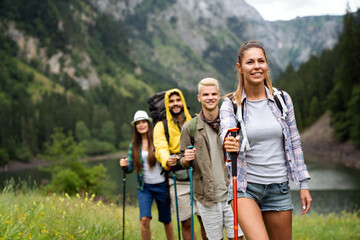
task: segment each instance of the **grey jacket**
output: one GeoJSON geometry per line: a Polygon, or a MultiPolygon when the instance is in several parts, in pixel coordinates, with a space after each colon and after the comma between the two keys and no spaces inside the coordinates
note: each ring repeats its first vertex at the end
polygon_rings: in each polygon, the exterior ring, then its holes
{"type": "MultiPolygon", "coordinates": [[[[212,206],[214,203],[214,191],[213,176],[211,166],[212,166],[210,156],[209,142],[207,134],[205,128],[205,123],[200,114],[199,114],[196,120],[196,129],[194,139],[194,146],[196,149],[196,154],[193,169],[193,192],[196,199],[202,204],[206,206],[212,206]]],[[[190,121],[184,124],[181,132],[180,145],[180,150],[183,154],[187,147],[191,145],[190,134],[190,121]]],[[[222,147],[220,144],[218,148],[222,157],[221,161],[223,166],[224,174],[227,186],[229,185],[230,177],[228,168],[225,164],[225,162],[223,158],[222,147]]],[[[218,137],[220,143],[220,130],[218,137]]]]}

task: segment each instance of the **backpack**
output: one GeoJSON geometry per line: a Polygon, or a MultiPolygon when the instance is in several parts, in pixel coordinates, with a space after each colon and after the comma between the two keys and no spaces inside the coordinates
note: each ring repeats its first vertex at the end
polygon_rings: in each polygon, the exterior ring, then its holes
{"type": "MultiPolygon", "coordinates": [[[[153,123],[154,127],[155,125],[158,121],[162,121],[163,122],[164,130],[167,141],[168,143],[169,141],[169,136],[168,123],[166,117],[166,113],[165,102],[164,98],[167,91],[164,91],[156,93],[147,100],[151,117],[153,119],[153,123]]],[[[187,107],[188,111],[191,107],[187,107]]],[[[189,114],[193,117],[195,116],[191,114],[189,114]]]]}
{"type": "Polygon", "coordinates": [[[162,121],[164,126],[165,135],[168,142],[169,142],[169,135],[168,124],[166,118],[166,111],[164,98],[167,91],[164,91],[156,93],[147,100],[151,117],[153,121],[154,126],[158,121],[162,121]]]}

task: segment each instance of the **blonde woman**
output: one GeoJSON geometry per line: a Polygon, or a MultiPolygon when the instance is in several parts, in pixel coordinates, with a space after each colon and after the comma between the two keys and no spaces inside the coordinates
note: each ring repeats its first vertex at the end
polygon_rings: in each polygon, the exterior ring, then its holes
{"type": "MultiPolygon", "coordinates": [[[[234,152],[239,152],[237,160],[237,201],[238,210],[237,214],[239,224],[247,240],[292,239],[292,214],[293,208],[288,180],[293,180],[300,189],[300,196],[302,203],[302,214],[308,213],[312,201],[308,187],[309,175],[304,160],[300,140],[300,136],[296,126],[293,106],[290,96],[284,91],[284,107],[288,110],[285,118],[274,100],[274,93],[269,75],[268,62],[264,48],[257,41],[250,41],[244,43],[239,50],[237,60],[237,66],[239,78],[238,88],[235,92],[228,94],[224,100],[220,110],[221,134],[224,149],[229,153],[234,152]],[[236,127],[239,122],[241,129],[238,137],[225,136],[228,129],[236,127]],[[233,103],[237,105],[236,113],[233,103]]],[[[228,202],[233,201],[232,194],[232,183],[229,188],[228,202]]]]}

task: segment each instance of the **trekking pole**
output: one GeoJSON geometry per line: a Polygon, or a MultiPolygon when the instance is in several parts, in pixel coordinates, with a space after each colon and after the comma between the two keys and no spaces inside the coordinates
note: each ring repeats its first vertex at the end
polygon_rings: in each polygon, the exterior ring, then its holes
{"type": "MultiPolygon", "coordinates": [[[[124,236],[125,232],[125,202],[126,186],[126,171],[127,167],[125,166],[122,167],[123,171],[123,240],[125,240],[124,236]]],[[[123,158],[125,158],[124,156],[123,158]]]]}
{"type": "MultiPolygon", "coordinates": [[[[233,189],[233,203],[234,221],[234,240],[238,240],[238,220],[237,201],[237,160],[238,152],[231,152],[229,153],[231,160],[232,177],[233,189]]],[[[230,133],[230,136],[236,137],[237,131],[240,129],[238,128],[232,128],[228,130],[228,133],[230,133]]]]}
{"type": "MultiPolygon", "coordinates": [[[[190,168],[190,197],[191,213],[191,240],[193,240],[194,236],[193,230],[194,231],[193,214],[193,160],[189,162],[190,168]]],[[[192,149],[195,147],[193,146],[188,146],[188,149],[192,149]]]]}
{"type": "MultiPolygon", "coordinates": [[[[175,195],[176,211],[177,221],[178,235],[178,239],[181,240],[180,227],[179,215],[178,204],[177,194],[176,179],[176,175],[175,170],[173,170],[173,174],[174,188],[175,195]]],[[[171,155],[171,157],[175,157],[177,155],[175,154],[176,155],[171,155]]]]}

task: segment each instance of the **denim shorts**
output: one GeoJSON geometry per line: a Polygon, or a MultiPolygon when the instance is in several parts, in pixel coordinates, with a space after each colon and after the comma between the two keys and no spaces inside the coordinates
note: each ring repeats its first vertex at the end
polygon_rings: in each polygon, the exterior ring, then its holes
{"type": "Polygon", "coordinates": [[[143,191],[137,188],[137,194],[140,212],[140,219],[143,217],[150,217],[151,220],[152,218],[151,212],[151,208],[154,198],[158,209],[158,218],[159,222],[166,224],[171,222],[171,210],[170,206],[167,202],[166,183],[164,182],[157,184],[144,184],[143,191]]]}
{"type": "MultiPolygon", "coordinates": [[[[237,198],[248,198],[253,200],[259,205],[261,212],[268,211],[286,211],[294,209],[291,198],[290,186],[288,180],[287,182],[266,185],[262,184],[252,183],[248,182],[247,185],[246,191],[245,193],[241,191],[237,191],[237,198]]],[[[229,187],[228,196],[228,202],[231,202],[233,199],[233,193],[232,187],[229,187]]]]}

